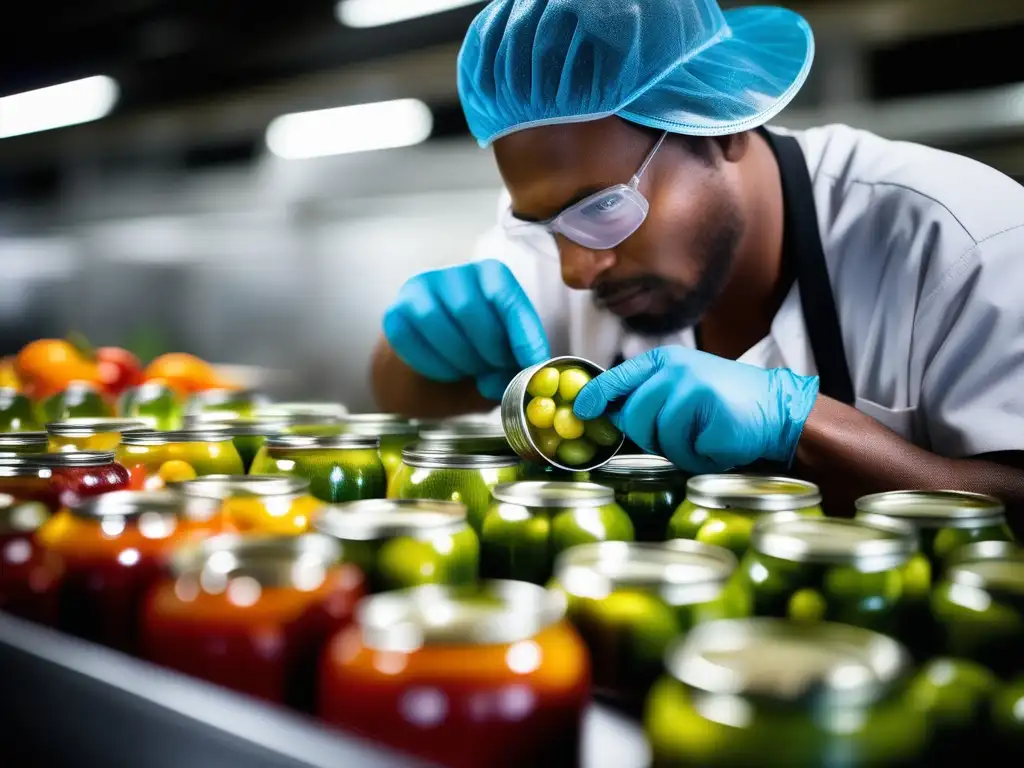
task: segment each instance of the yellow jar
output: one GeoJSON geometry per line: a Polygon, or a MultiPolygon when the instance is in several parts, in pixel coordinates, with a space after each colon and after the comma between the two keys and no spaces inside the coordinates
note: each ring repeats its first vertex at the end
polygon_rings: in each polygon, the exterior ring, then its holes
{"type": "Polygon", "coordinates": [[[309,481],[300,477],[279,476],[212,475],[192,480],[172,484],[172,488],[186,498],[186,508],[202,514],[220,514],[226,529],[244,533],[262,533],[282,535],[296,535],[304,533],[309,529],[313,515],[325,505],[309,494],[309,481]]]}
{"type": "Polygon", "coordinates": [[[134,431],[147,431],[151,428],[144,422],[139,420],[112,418],[74,418],[47,424],[46,429],[49,436],[49,447],[52,452],[103,451],[113,451],[120,445],[123,433],[134,431]]]}
{"type": "Polygon", "coordinates": [[[218,431],[180,430],[168,432],[128,432],[123,434],[121,444],[117,450],[117,458],[131,473],[131,489],[148,490],[164,488],[168,482],[183,481],[206,475],[242,475],[244,470],[241,458],[229,435],[218,431]]]}

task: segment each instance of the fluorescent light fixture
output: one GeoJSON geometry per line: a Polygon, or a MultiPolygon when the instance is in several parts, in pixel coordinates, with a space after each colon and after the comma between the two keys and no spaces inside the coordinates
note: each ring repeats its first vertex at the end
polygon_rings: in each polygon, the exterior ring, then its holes
{"type": "Polygon", "coordinates": [[[267,128],[266,139],[268,147],[273,154],[286,159],[302,159],[411,146],[428,140],[433,127],[433,115],[426,104],[416,99],[399,100],[285,115],[274,119],[267,128]]]}
{"type": "Polygon", "coordinates": [[[392,24],[419,17],[427,16],[470,5],[479,0],[340,0],[336,7],[336,16],[341,23],[349,27],[360,28],[374,27],[392,24]]]}
{"type": "Polygon", "coordinates": [[[0,98],[0,138],[4,138],[43,131],[97,120],[107,115],[116,103],[119,92],[117,82],[107,76],[95,76],[87,78],[0,98]]]}

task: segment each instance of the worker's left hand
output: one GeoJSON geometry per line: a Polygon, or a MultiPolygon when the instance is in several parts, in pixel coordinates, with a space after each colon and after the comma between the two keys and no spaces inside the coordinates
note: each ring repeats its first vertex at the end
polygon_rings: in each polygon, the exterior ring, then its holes
{"type": "Polygon", "coordinates": [[[818,395],[819,378],[798,376],[788,369],[766,370],[683,347],[661,347],[621,364],[594,379],[579,393],[573,408],[578,417],[589,421],[607,412],[612,422],[645,451],[663,456],[682,469],[695,474],[718,473],[762,459],[790,464],[800,436],[818,395]]]}

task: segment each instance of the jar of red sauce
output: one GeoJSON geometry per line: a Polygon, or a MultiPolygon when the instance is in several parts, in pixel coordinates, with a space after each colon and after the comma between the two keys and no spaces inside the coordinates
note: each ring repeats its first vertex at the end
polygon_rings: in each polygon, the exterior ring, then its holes
{"type": "Polygon", "coordinates": [[[450,768],[578,764],[581,723],[590,690],[590,673],[585,645],[565,619],[565,600],[560,594],[526,582],[486,581],[472,587],[428,586],[376,595],[361,602],[354,625],[338,634],[328,647],[322,663],[319,714],[325,721],[450,768]]]}
{"type": "Polygon", "coordinates": [[[126,468],[115,462],[113,452],[82,451],[74,453],[47,453],[0,458],[0,493],[8,494],[19,500],[44,502],[52,511],[75,505],[86,498],[128,488],[130,476],[126,468]]]}
{"type": "Polygon", "coordinates": [[[60,627],[69,633],[127,652],[136,652],[138,619],[142,601],[146,593],[166,571],[174,552],[183,544],[220,532],[219,518],[200,519],[188,514],[180,495],[169,492],[118,491],[86,499],[57,513],[37,532],[40,544],[63,560],[65,569],[60,602],[60,627]]]}
{"type": "Polygon", "coordinates": [[[59,557],[43,549],[36,540],[35,533],[52,516],[50,511],[43,503],[16,501],[12,496],[0,495],[0,610],[42,624],[53,626],[58,622],[59,590],[64,565],[59,557]]]}
{"type": "Polygon", "coordinates": [[[321,534],[287,535],[254,534],[245,536],[224,535],[182,549],[175,558],[172,577],[163,580],[148,598],[143,617],[142,655],[156,663],[262,699],[308,711],[314,709],[318,661],[330,637],[351,622],[356,602],[364,595],[364,576],[356,566],[340,563],[341,545],[321,534]]]}

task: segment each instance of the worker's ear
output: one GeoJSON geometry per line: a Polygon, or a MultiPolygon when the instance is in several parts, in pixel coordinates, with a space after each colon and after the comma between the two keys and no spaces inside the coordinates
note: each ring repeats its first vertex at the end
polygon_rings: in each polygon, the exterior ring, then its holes
{"type": "Polygon", "coordinates": [[[743,159],[749,149],[750,143],[750,132],[742,132],[735,134],[721,136],[714,139],[718,146],[722,156],[726,162],[735,163],[743,159]]]}

